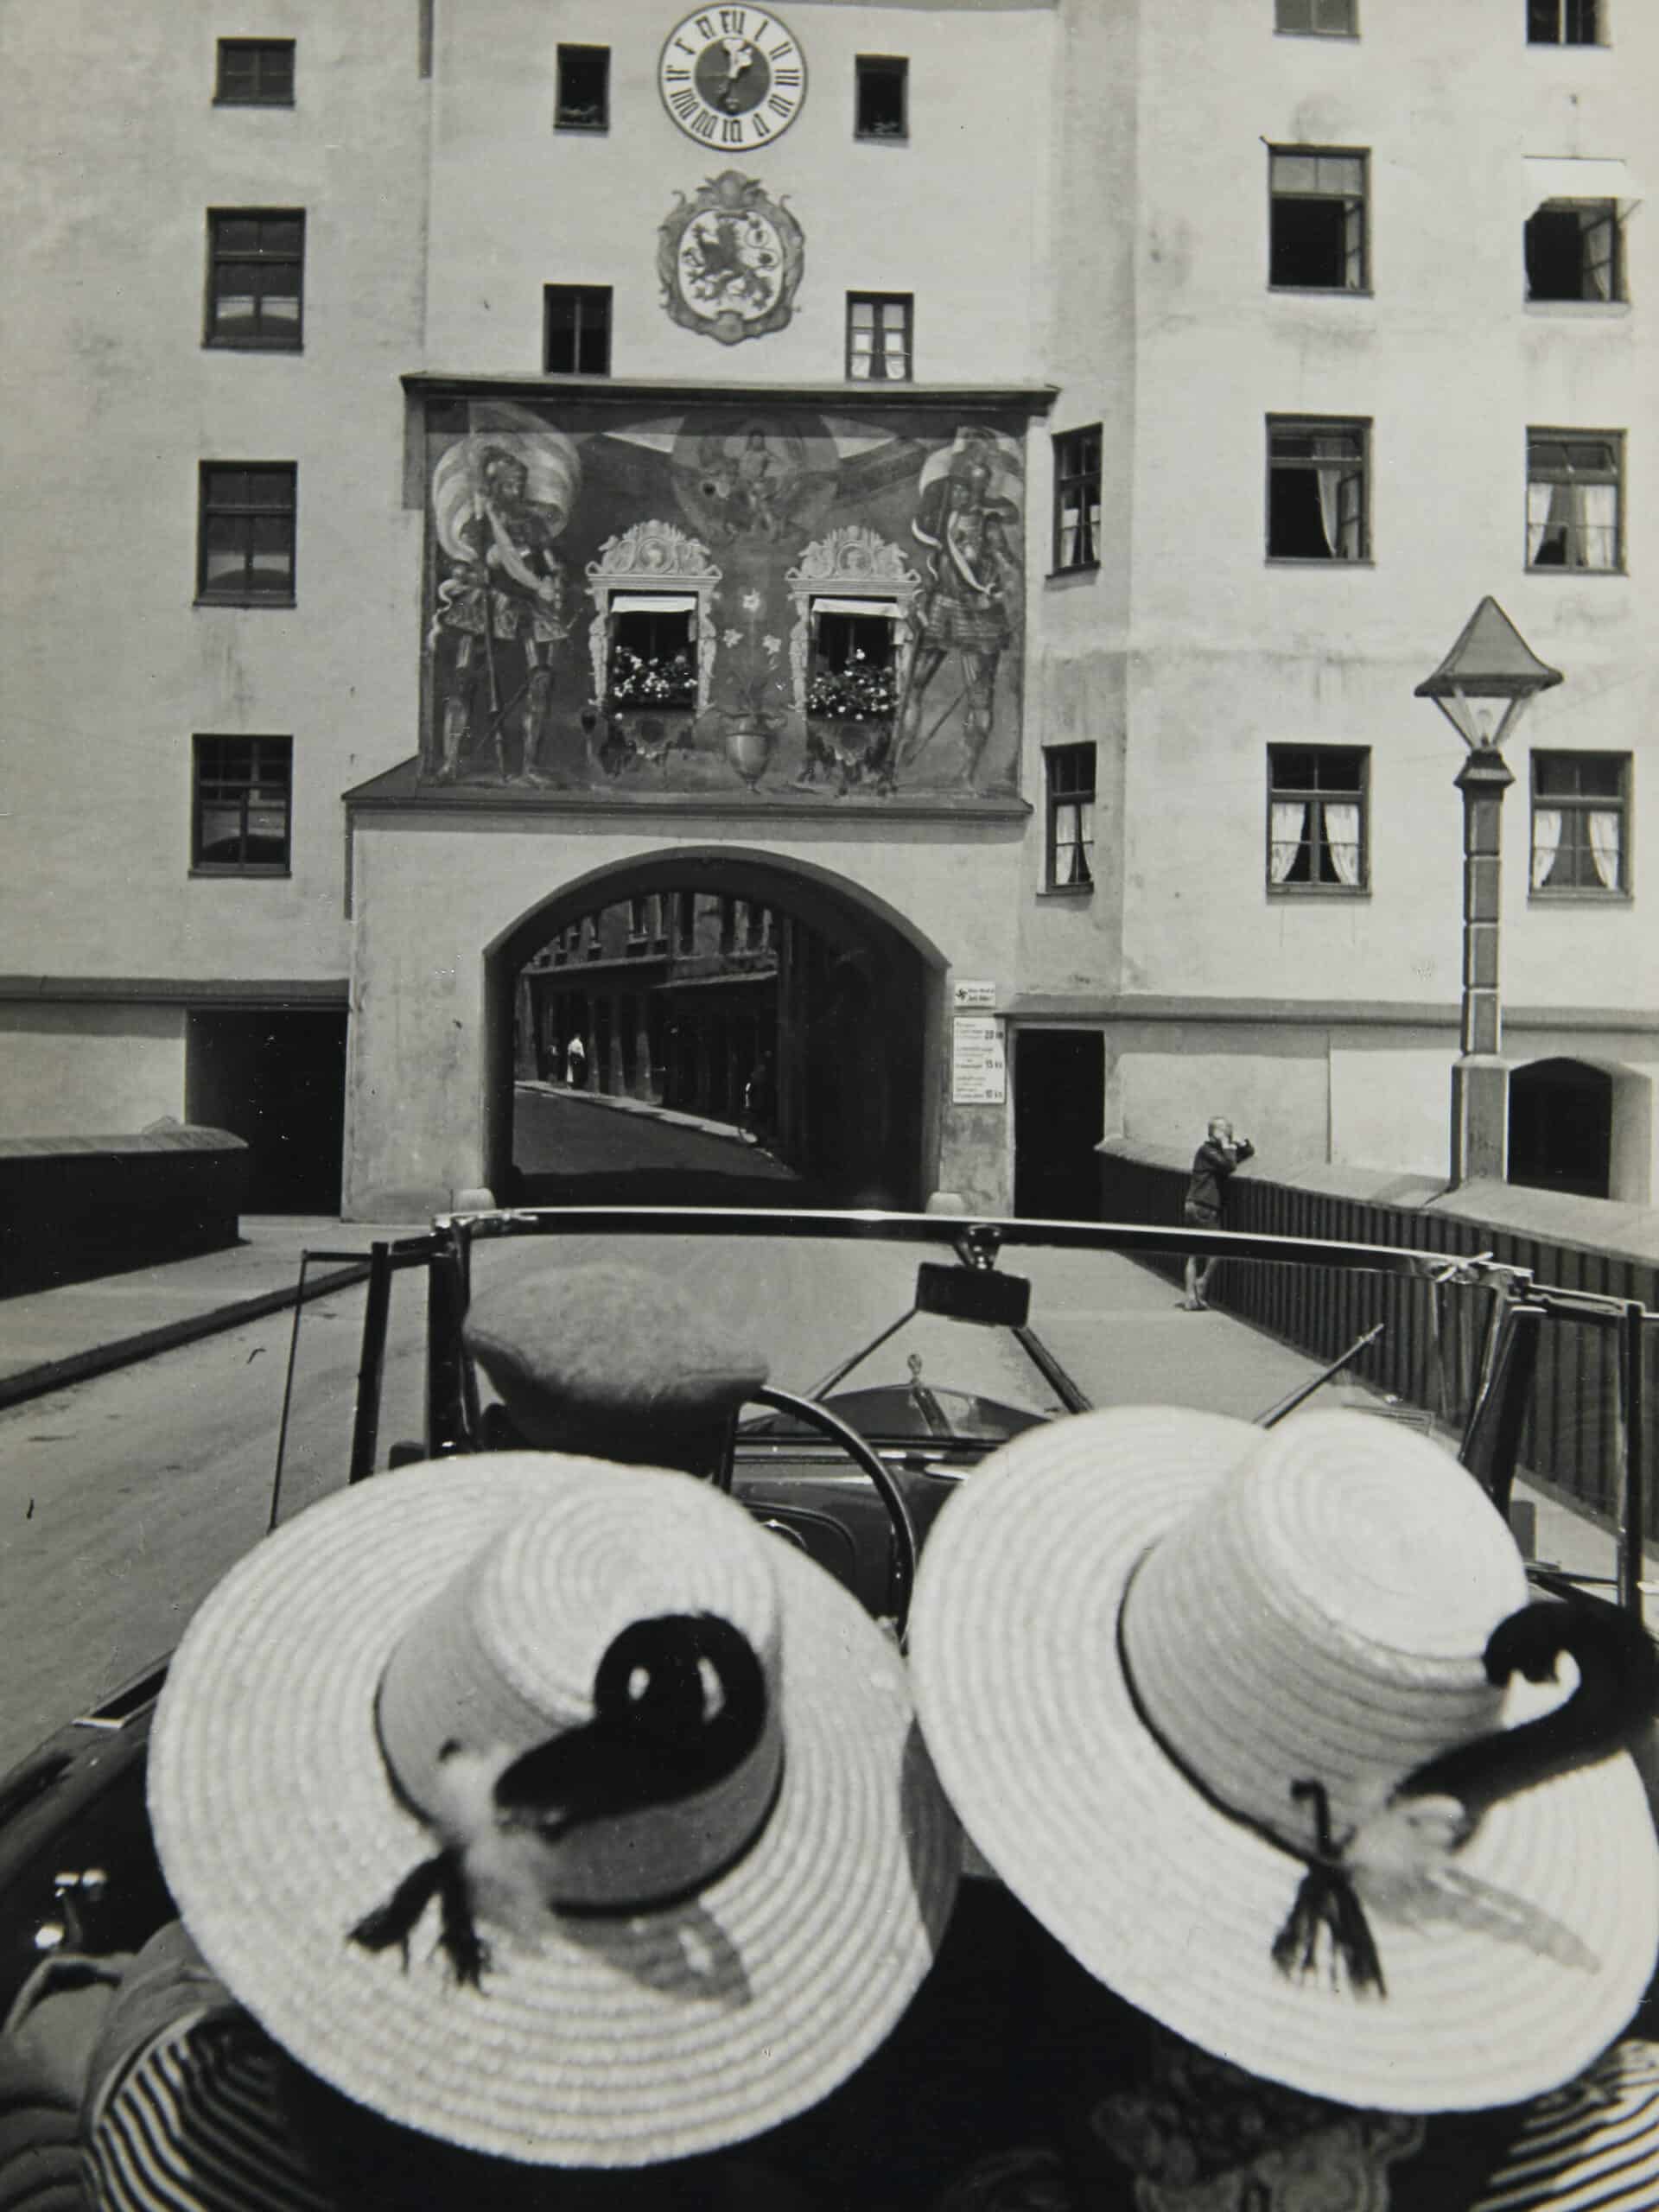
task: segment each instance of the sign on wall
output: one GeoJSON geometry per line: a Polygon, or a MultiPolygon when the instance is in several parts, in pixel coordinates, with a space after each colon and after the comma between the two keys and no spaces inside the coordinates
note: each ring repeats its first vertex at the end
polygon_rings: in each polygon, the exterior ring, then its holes
{"type": "Polygon", "coordinates": [[[952,1104],[1004,1105],[1007,1094],[1006,1062],[1002,1022],[997,1016],[954,1016],[952,1028],[952,1104]]]}
{"type": "Polygon", "coordinates": [[[996,985],[993,980],[959,980],[953,986],[953,1005],[958,1010],[993,1008],[996,1002],[996,985]]]}

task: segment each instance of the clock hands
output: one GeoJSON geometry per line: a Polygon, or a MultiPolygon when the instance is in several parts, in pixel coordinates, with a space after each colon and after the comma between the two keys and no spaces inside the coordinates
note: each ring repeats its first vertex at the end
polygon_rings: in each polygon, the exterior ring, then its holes
{"type": "Polygon", "coordinates": [[[722,105],[734,111],[736,106],[737,79],[751,67],[754,57],[754,47],[747,41],[739,36],[727,35],[721,41],[727,54],[727,73],[725,85],[721,98],[722,105]]]}

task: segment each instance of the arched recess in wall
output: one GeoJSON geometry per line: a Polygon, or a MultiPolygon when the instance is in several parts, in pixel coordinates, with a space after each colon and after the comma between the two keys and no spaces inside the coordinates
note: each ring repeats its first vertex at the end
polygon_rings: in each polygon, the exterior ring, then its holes
{"type": "Polygon", "coordinates": [[[1631,1071],[1566,1057],[1554,1057],[1511,1069],[1509,1085],[1508,1179],[1511,1184],[1586,1197],[1634,1198],[1633,1184],[1644,1180],[1642,1166],[1650,1122],[1650,1082],[1631,1071]]]}
{"type": "MultiPolygon", "coordinates": [[[[534,955],[569,931],[579,966],[537,978],[537,1001],[556,1003],[536,1046],[544,1062],[571,1025],[569,995],[607,977],[637,1008],[652,987],[662,993],[668,1031],[691,1027],[694,992],[710,1001],[715,976],[698,976],[699,958],[680,961],[679,916],[687,899],[694,916],[722,909],[766,915],[779,952],[775,988],[779,1151],[803,1170],[798,1195],[779,1192],[766,1202],[918,1206],[933,1185],[938,1150],[944,957],[900,912],[830,871],[730,848],[674,845],[572,880],[528,911],[486,951],[485,1122],[486,1179],[500,1201],[575,1194],[542,1190],[513,1165],[513,1103],[531,995],[520,985],[534,955]],[[668,957],[653,987],[650,958],[623,966],[600,953],[588,970],[590,918],[645,906],[652,954],[661,931],[668,957]]],[[[637,1099],[645,1086],[608,1014],[597,1038],[587,1028],[588,1076],[598,1083],[618,1075],[637,1099]]],[[[738,1085],[733,1084],[715,1113],[731,1116],[738,1085]]],[[[682,1042],[671,1033],[663,1057],[674,1064],[682,1042]]],[[[597,987],[583,994],[596,1012],[597,987]]]]}

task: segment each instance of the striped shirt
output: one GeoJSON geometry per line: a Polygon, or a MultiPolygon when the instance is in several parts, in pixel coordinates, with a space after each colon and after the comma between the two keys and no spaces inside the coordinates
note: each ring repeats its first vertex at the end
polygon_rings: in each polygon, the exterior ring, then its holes
{"type": "Polygon", "coordinates": [[[94,2201],[103,2212],[334,2212],[290,2139],[279,2100],[276,2052],[257,2024],[242,2012],[216,2009],[177,2018],[144,2046],[107,2088],[92,2115],[89,2157],[94,2201]]]}
{"type": "MultiPolygon", "coordinates": [[[[294,2145],[279,2098],[276,2052],[248,2016],[217,2007],[174,2021],[142,2050],[105,2092],[92,2117],[90,2163],[94,2201],[102,2212],[339,2212],[294,2145]]],[[[1659,2212],[1659,2044],[1621,2043],[1573,2082],[1530,2105],[1489,2180],[1466,2204],[1465,2212],[1659,2212]]],[[[1005,2152],[961,2175],[938,2202],[940,2212],[1025,2212],[1034,2202],[1059,2212],[1083,2212],[1053,2147],[1005,2152]]],[[[1376,2134],[1372,2155],[1362,2160],[1370,2191],[1340,2200],[1401,2212],[1425,2200],[1408,2165],[1423,2142],[1421,2121],[1376,2134]]],[[[1239,2200],[1275,2212],[1306,2203],[1313,2135],[1300,2157],[1249,2160],[1231,2177],[1257,2192],[1239,2200]]],[[[1215,2175],[1195,2180],[1190,2189],[1166,2171],[1148,2192],[1131,2178],[1128,2202],[1171,2212],[1214,2205],[1215,2175]]],[[[1346,2178],[1362,2130],[1324,2129],[1346,2178]]]]}

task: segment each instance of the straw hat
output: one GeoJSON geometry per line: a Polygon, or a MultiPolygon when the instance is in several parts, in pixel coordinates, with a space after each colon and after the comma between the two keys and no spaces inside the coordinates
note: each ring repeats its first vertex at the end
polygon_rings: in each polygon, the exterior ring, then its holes
{"type": "Polygon", "coordinates": [[[1653,1704],[1651,1649],[1622,1617],[1599,1606],[1590,1624],[1611,1654],[1580,1653],[1581,1695],[1545,1736],[1486,1740],[1564,1703],[1566,1688],[1502,1680],[1516,1649],[1530,1665],[1572,1607],[1535,1607],[1509,1530],[1474,1483],[1433,1443],[1354,1412],[1305,1415],[1268,1433],[1230,1419],[1171,1408],[1128,1408],[1063,1421],[1013,1440],[945,1507],[923,1559],[910,1626],[912,1681],[928,1747],[968,1831],[1003,1880],[1088,1969],[1169,2029],[1250,2071],[1347,2104],[1422,2112],[1507,2104],[1560,2084],[1592,2059],[1629,2020],[1652,1974],[1659,1934],[1659,1853],[1640,1779],[1622,1752],[1572,1767],[1516,1791],[1518,1769],[1559,1732],[1584,1754],[1577,1716],[1592,1693],[1611,1708],[1611,1742],[1653,1704]]]}
{"type": "Polygon", "coordinates": [[[193,1937],[233,1993],[300,2063],[361,2104],[406,2126],[518,2163],[621,2167],[658,2163],[741,2140],[820,2101],[884,2040],[930,1967],[953,1898],[959,1840],[916,1732],[901,1659],[854,1600],[813,1563],[764,1534],[732,1500],[682,1474],[543,1454],[499,1453],[382,1475],[300,1516],[238,1565],[193,1618],[163,1689],[149,1758],[150,1815],[165,1875],[193,1937]]]}

